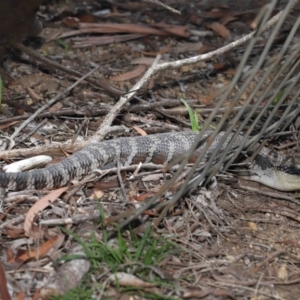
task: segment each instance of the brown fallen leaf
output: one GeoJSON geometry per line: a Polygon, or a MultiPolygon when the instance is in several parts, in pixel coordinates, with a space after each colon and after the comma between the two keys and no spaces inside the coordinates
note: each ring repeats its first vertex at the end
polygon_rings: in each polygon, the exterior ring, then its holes
{"type": "Polygon", "coordinates": [[[169,33],[173,35],[185,38],[188,38],[190,35],[190,33],[187,26],[173,25],[162,23],[158,23],[156,24],[152,24],[152,26],[156,28],[160,28],[169,33]]]}
{"type": "Polygon", "coordinates": [[[92,196],[91,197],[95,199],[101,199],[103,197],[104,193],[100,190],[94,190],[92,196]]]}
{"type": "Polygon", "coordinates": [[[20,227],[11,225],[6,225],[8,226],[5,226],[6,233],[10,238],[15,239],[19,238],[24,237],[24,229],[20,227]]]}
{"type": "Polygon", "coordinates": [[[223,25],[217,22],[214,22],[211,24],[207,26],[221,36],[225,38],[229,38],[230,36],[230,31],[223,25]]]}
{"type": "Polygon", "coordinates": [[[281,265],[277,271],[277,275],[279,279],[281,279],[285,280],[288,276],[289,275],[288,272],[288,268],[286,264],[282,264],[284,265],[281,265]]]}
{"type": "Polygon", "coordinates": [[[60,195],[68,189],[68,187],[62,187],[64,188],[57,189],[52,191],[47,195],[43,197],[32,206],[29,210],[26,216],[24,223],[24,227],[25,235],[29,237],[30,237],[31,233],[31,230],[34,219],[37,214],[42,211],[58,198],[60,195]]]}
{"type": "Polygon", "coordinates": [[[3,300],[11,300],[11,298],[8,292],[7,286],[7,282],[5,272],[1,263],[0,264],[0,299],[3,300]]]}
{"type": "Polygon", "coordinates": [[[136,126],[133,126],[133,129],[137,131],[140,135],[145,136],[148,134],[142,129],[136,126]]]}
{"type": "Polygon", "coordinates": [[[133,201],[143,202],[144,200],[151,197],[155,195],[157,193],[152,192],[154,193],[149,192],[147,193],[145,193],[135,197],[135,199],[130,199],[133,201]]]}
{"type": "Polygon", "coordinates": [[[159,54],[164,54],[170,52],[170,51],[172,47],[172,45],[170,43],[163,48],[158,51],[154,52],[141,51],[139,51],[143,54],[147,56],[155,57],[159,54]]]}
{"type": "MultiPolygon", "coordinates": [[[[40,296],[40,290],[36,290],[32,298],[30,299],[33,300],[37,300],[41,299],[40,296]]],[[[25,299],[25,296],[24,297],[25,299]]]]}
{"type": "Polygon", "coordinates": [[[216,19],[223,18],[229,14],[231,15],[232,14],[229,9],[229,8],[224,6],[224,7],[215,8],[210,11],[206,11],[202,13],[201,13],[197,15],[203,18],[205,18],[216,19]]]}
{"type": "Polygon", "coordinates": [[[58,102],[56,103],[50,107],[47,111],[51,113],[59,111],[62,107],[63,109],[63,104],[60,102],[58,102]]]}
{"type": "MultiPolygon", "coordinates": [[[[25,295],[24,292],[19,292],[18,294],[17,292],[16,299],[17,300],[24,300],[25,299],[25,295]]],[[[30,300],[35,300],[39,298],[34,298],[34,297],[30,300]]]]}
{"type": "Polygon", "coordinates": [[[237,20],[238,18],[237,16],[229,15],[227,16],[226,16],[218,21],[221,23],[219,24],[226,25],[231,22],[237,20]]]}
{"type": "Polygon", "coordinates": [[[88,34],[101,33],[99,34],[108,33],[130,33],[133,35],[139,35],[143,36],[148,34],[159,35],[168,35],[166,32],[153,28],[144,25],[128,24],[117,24],[112,23],[102,24],[94,23],[96,24],[81,23],[78,30],[74,30],[60,34],[54,38],[67,38],[84,34],[88,34]]]}
{"type": "Polygon", "coordinates": [[[258,229],[256,223],[252,222],[248,221],[250,222],[247,222],[247,226],[250,230],[255,231],[259,230],[258,229]]]}
{"type": "Polygon", "coordinates": [[[73,28],[78,28],[80,23],[92,23],[97,22],[97,18],[94,16],[90,14],[82,14],[77,17],[73,17],[69,16],[64,19],[62,21],[65,26],[73,28]]]}
{"type": "Polygon", "coordinates": [[[93,37],[88,37],[72,39],[73,43],[73,48],[81,48],[88,47],[94,45],[104,45],[114,43],[124,42],[140,38],[145,36],[146,35],[138,34],[123,34],[123,35],[103,36],[97,37],[99,36],[93,37]]]}
{"type": "Polygon", "coordinates": [[[70,28],[78,28],[80,23],[80,22],[79,18],[75,17],[67,16],[69,17],[64,18],[62,21],[62,23],[66,26],[70,28]]]}
{"type": "Polygon", "coordinates": [[[28,249],[27,251],[23,252],[12,259],[9,260],[8,263],[22,263],[32,259],[39,259],[44,257],[48,255],[50,250],[51,251],[55,251],[56,250],[63,244],[65,237],[62,233],[58,235],[53,237],[48,240],[40,245],[37,249],[28,249]]]}
{"type": "Polygon", "coordinates": [[[4,124],[0,125],[0,130],[2,130],[10,127],[17,123],[19,123],[19,121],[14,121],[4,124]]]}
{"type": "Polygon", "coordinates": [[[207,52],[215,50],[216,49],[212,46],[208,45],[203,45],[203,46],[199,48],[198,53],[201,54],[207,53],[207,52]]]}
{"type": "Polygon", "coordinates": [[[120,75],[116,76],[110,78],[110,80],[115,81],[123,81],[138,77],[142,75],[146,70],[146,66],[144,65],[139,65],[137,68],[132,71],[124,73],[120,75]]]}
{"type": "MultiPolygon", "coordinates": [[[[120,185],[118,180],[116,179],[112,180],[111,180],[107,182],[103,181],[98,181],[94,186],[95,189],[98,190],[104,191],[110,189],[114,188],[118,188],[120,185]]],[[[122,173],[121,174],[122,176],[122,173]]]]}
{"type": "Polygon", "coordinates": [[[96,28],[100,30],[99,33],[121,33],[125,32],[130,33],[146,34],[163,35],[167,35],[164,31],[157,29],[153,28],[150,26],[139,24],[135,24],[113,23],[80,23],[79,28],[82,29],[92,29],[96,28]]]}
{"type": "Polygon", "coordinates": [[[126,32],[144,34],[149,34],[167,36],[171,34],[177,36],[187,38],[190,36],[190,32],[188,30],[187,26],[174,25],[168,24],[163,23],[151,24],[151,26],[140,24],[135,24],[113,23],[80,23],[79,27],[80,29],[95,28],[103,30],[103,32],[118,33],[122,32],[126,32]]]}

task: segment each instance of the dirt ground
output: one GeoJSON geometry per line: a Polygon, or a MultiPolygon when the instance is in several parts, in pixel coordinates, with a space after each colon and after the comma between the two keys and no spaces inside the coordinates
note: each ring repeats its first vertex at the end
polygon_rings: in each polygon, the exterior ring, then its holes
{"type": "MultiPolygon", "coordinates": [[[[91,297],[76,295],[75,299],[300,299],[300,273],[300,215],[297,193],[285,193],[227,175],[218,177],[218,198],[214,200],[210,198],[210,191],[198,191],[184,198],[171,208],[159,224],[154,224],[161,211],[153,209],[143,215],[136,226],[138,236],[143,236],[145,225],[152,224],[152,238],[162,237],[178,246],[151,267],[162,281],[154,286],[136,285],[132,282],[117,287],[107,281],[112,267],[104,266],[102,270],[93,267],[84,282],[93,293],[91,297]]],[[[173,61],[205,53],[223,46],[251,32],[250,24],[265,1],[247,1],[247,7],[241,7],[237,1],[164,1],[182,12],[181,17],[155,5],[140,1],[46,1],[36,13],[45,26],[38,37],[27,38],[24,44],[58,64],[85,74],[96,66],[101,66],[91,77],[125,93],[139,80],[158,54],[162,54],[162,61],[173,61]],[[114,31],[95,33],[79,24],[107,23],[122,24],[114,31]],[[144,34],[137,24],[141,24],[157,29],[156,34],[144,34]],[[128,29],[127,24],[137,25],[128,29]]],[[[140,202],[156,193],[165,181],[162,171],[147,169],[131,180],[132,170],[123,172],[124,187],[120,190],[116,173],[102,176],[101,180],[92,180],[76,189],[72,187],[53,195],[55,202],[37,210],[29,221],[33,233],[28,237],[25,225],[31,207],[46,195],[46,191],[11,192],[3,199],[0,213],[1,257],[12,299],[39,299],[43,287],[51,275],[59,273],[56,260],[71,249],[72,239],[58,225],[76,233],[92,213],[99,219],[99,202],[108,225],[113,228],[111,220],[123,212],[140,206],[140,202]],[[79,219],[70,223],[58,223],[75,217],[79,219]]],[[[93,135],[120,97],[118,93],[84,81],[50,107],[43,111],[12,139],[10,137],[19,126],[39,108],[68,87],[78,78],[48,65],[23,52],[12,49],[5,58],[2,70],[3,92],[0,118],[1,138],[1,150],[22,149],[72,141],[81,141],[93,135]]],[[[212,60],[167,71],[154,77],[118,115],[113,122],[113,130],[106,135],[105,139],[136,135],[142,131],[148,134],[191,129],[187,108],[178,100],[183,97],[198,114],[200,125],[209,117],[205,109],[214,109],[218,100],[215,90],[231,81],[245,49],[245,45],[212,60]]],[[[296,12],[285,21],[270,55],[276,55],[295,20],[296,12]]],[[[55,163],[70,153],[49,151],[55,163]]],[[[135,268],[129,268],[127,259],[117,271],[134,274],[135,268]]],[[[97,221],[93,223],[95,234],[103,238],[102,228],[97,221]]],[[[255,61],[262,51],[258,46],[251,57],[255,61]]],[[[249,94],[244,94],[239,103],[241,107],[249,94]]],[[[1,167],[14,160],[6,157],[1,167]]],[[[142,280],[155,280],[147,273],[142,280]]],[[[283,142],[297,142],[297,136],[283,142]]],[[[268,41],[266,37],[260,41],[262,46],[268,41]]]]}

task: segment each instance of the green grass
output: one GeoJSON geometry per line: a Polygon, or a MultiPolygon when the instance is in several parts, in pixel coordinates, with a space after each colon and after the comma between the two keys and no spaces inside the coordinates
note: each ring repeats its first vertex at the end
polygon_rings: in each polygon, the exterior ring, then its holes
{"type": "Polygon", "coordinates": [[[281,99],[285,92],[285,90],[282,90],[282,91],[278,93],[278,95],[274,97],[273,102],[274,105],[278,103],[281,99]]]}
{"type": "Polygon", "coordinates": [[[95,298],[92,298],[92,290],[89,288],[83,285],[79,287],[71,290],[67,292],[64,296],[54,296],[50,298],[53,300],[91,300],[95,298]]]}
{"type": "MultiPolygon", "coordinates": [[[[155,266],[165,258],[169,254],[175,254],[179,252],[178,246],[165,238],[153,236],[151,232],[151,223],[142,236],[135,234],[133,230],[129,230],[123,233],[119,230],[116,231],[116,237],[112,239],[108,240],[108,232],[103,223],[102,235],[103,240],[99,242],[92,232],[88,243],[86,243],[79,237],[63,228],[62,231],[72,236],[83,248],[87,258],[90,260],[92,267],[89,274],[104,274],[96,287],[94,282],[90,283],[88,274],[83,282],[77,287],[71,290],[63,296],[57,296],[52,298],[56,300],[69,300],[74,299],[79,300],[87,299],[85,300],[93,299],[91,289],[97,295],[102,288],[102,284],[109,275],[118,272],[123,272],[132,274],[147,282],[153,282],[157,284],[157,288],[165,288],[172,289],[174,288],[169,281],[161,278],[156,271],[155,266]],[[87,288],[87,286],[92,286],[92,288],[87,288]]],[[[150,292],[142,288],[131,287],[131,286],[122,287],[117,285],[114,287],[118,293],[125,293],[139,295],[147,299],[168,300],[179,299],[160,295],[150,292]]],[[[78,256],[64,256],[59,260],[62,261],[78,258],[78,256]]],[[[101,220],[104,220],[103,210],[100,210],[102,215],[101,220]]],[[[110,299],[105,297],[105,290],[103,299],[110,299]]]]}
{"type": "Polygon", "coordinates": [[[62,39],[57,39],[55,40],[66,52],[69,51],[70,46],[62,39]]]}
{"type": "Polygon", "coordinates": [[[198,118],[197,114],[183,98],[180,98],[180,100],[185,106],[188,111],[192,129],[194,131],[199,131],[200,129],[199,125],[198,118]]]}

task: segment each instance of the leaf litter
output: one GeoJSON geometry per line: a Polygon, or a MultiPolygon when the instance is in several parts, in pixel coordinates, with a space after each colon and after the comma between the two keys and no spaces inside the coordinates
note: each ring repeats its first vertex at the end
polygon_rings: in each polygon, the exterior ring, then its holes
{"type": "MultiPolygon", "coordinates": [[[[119,214],[129,215],[134,207],[134,201],[147,201],[164,181],[163,173],[154,174],[151,181],[136,180],[135,185],[125,178],[130,176],[130,171],[125,171],[124,179],[126,192],[131,195],[133,202],[125,203],[118,189],[97,190],[93,181],[72,195],[61,195],[69,189],[63,188],[40,197],[23,197],[17,206],[4,202],[1,236],[3,267],[9,274],[9,291],[14,297],[21,296],[21,291],[12,284],[18,281],[25,287],[23,298],[32,299],[41,290],[41,298],[54,292],[66,294],[69,287],[84,289],[84,283],[91,287],[95,296],[118,298],[125,293],[144,300],[150,294],[160,299],[227,298],[260,297],[266,299],[280,298],[291,299],[297,294],[299,282],[299,244],[297,205],[250,192],[242,191],[236,187],[229,185],[223,189],[216,205],[224,212],[224,218],[220,217],[206,199],[199,201],[191,195],[169,210],[166,218],[157,226],[151,225],[153,220],[160,213],[160,209],[148,210],[138,219],[131,229],[116,234],[115,227],[107,222],[119,214]],[[59,230],[56,224],[39,226],[39,222],[63,219],[67,230],[59,230]],[[65,271],[62,263],[46,269],[55,260],[61,258],[69,263],[65,271]],[[93,276],[79,285],[83,275],[91,268],[93,276]],[[34,278],[30,281],[26,279],[27,272],[34,278]],[[61,279],[69,277],[71,282],[66,283],[61,279]],[[161,237],[173,245],[162,243],[161,237]],[[44,284],[50,278],[51,283],[44,284]]],[[[143,2],[107,3],[109,11],[100,18],[95,17],[98,7],[86,11],[80,15],[77,11],[75,2],[70,1],[68,9],[61,3],[53,5],[46,4],[41,8],[42,12],[55,26],[45,26],[41,51],[59,63],[86,73],[92,63],[102,62],[99,73],[121,90],[128,90],[153,60],[154,55],[161,52],[165,55],[162,60],[169,61],[191,56],[218,48],[246,32],[250,32],[249,25],[258,11],[254,5],[247,10],[206,4],[202,1],[194,1],[199,13],[188,3],[179,1],[179,7],[187,6],[186,16],[170,16],[169,12],[152,8],[139,15],[148,4],[143,2]],[[56,43],[55,39],[64,39],[65,45],[56,43]],[[68,12],[69,16],[64,18],[64,12],[68,12]],[[78,18],[72,23],[70,17],[78,18]]],[[[20,146],[29,147],[64,141],[78,135],[83,138],[91,134],[88,122],[99,122],[107,112],[98,110],[105,104],[109,111],[116,101],[105,92],[83,82],[67,97],[59,102],[58,108],[49,112],[47,118],[53,129],[51,134],[42,128],[38,129],[39,139],[32,141],[25,139],[20,146]]],[[[181,71],[169,71],[154,80],[152,97],[147,98],[147,102],[182,98],[198,101],[190,107],[202,109],[213,104],[218,95],[214,94],[215,88],[230,81],[233,75],[226,72],[235,68],[239,58],[229,54],[226,58],[203,63],[200,69],[189,68],[181,71]]],[[[24,61],[7,61],[12,76],[4,79],[3,115],[8,119],[19,115],[31,113],[26,105],[28,98],[33,99],[29,106],[35,110],[55,93],[61,90],[73,80],[72,76],[30,66],[24,61]],[[21,110],[13,106],[14,94],[18,94],[21,110]],[[36,76],[31,84],[32,74],[36,76]]],[[[160,132],[171,125],[182,128],[180,121],[188,122],[186,115],[172,118],[171,107],[164,106],[164,114],[151,108],[129,113],[135,115],[130,118],[123,113],[116,118],[115,124],[147,133],[160,132]]],[[[17,124],[9,121],[2,128],[8,136],[17,124]]],[[[5,290],[5,276],[1,276],[1,297],[9,299],[5,290]]],[[[18,135],[18,140],[26,134],[25,129],[18,135]]],[[[121,136],[130,134],[121,130],[121,136]]]]}

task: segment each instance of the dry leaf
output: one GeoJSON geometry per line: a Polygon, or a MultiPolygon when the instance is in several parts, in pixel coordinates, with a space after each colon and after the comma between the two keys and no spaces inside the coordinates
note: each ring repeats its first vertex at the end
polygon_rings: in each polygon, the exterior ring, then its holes
{"type": "Polygon", "coordinates": [[[285,264],[281,266],[277,271],[277,275],[279,279],[283,279],[283,280],[287,278],[288,277],[287,264],[286,266],[285,264]]]}
{"type": "Polygon", "coordinates": [[[133,126],[133,130],[134,128],[140,135],[145,136],[148,134],[142,129],[136,126],[133,126]]]}
{"type": "Polygon", "coordinates": [[[80,23],[79,28],[82,29],[97,29],[99,33],[121,33],[128,32],[126,33],[145,34],[164,35],[168,35],[162,30],[156,29],[146,25],[138,24],[113,23],[80,23]]]}
{"type": "Polygon", "coordinates": [[[52,191],[47,195],[43,197],[32,206],[29,210],[27,214],[25,219],[24,226],[25,235],[29,237],[30,236],[32,224],[36,215],[47,207],[53,202],[64,192],[69,188],[67,187],[62,187],[64,188],[57,189],[52,191]]]}
{"type": "Polygon", "coordinates": [[[230,31],[223,25],[217,22],[213,22],[213,23],[209,25],[209,29],[210,28],[214,31],[221,36],[225,38],[229,38],[230,36],[230,31]]]}
{"type": "Polygon", "coordinates": [[[115,81],[123,81],[138,77],[139,76],[141,76],[146,70],[146,66],[144,65],[139,65],[135,70],[128,72],[125,73],[120,75],[111,77],[110,80],[115,81]]]}
{"type": "Polygon", "coordinates": [[[144,201],[146,199],[151,197],[155,195],[157,193],[153,193],[150,192],[146,193],[145,193],[134,198],[136,199],[133,200],[140,202],[144,201]]]}
{"type": "Polygon", "coordinates": [[[7,287],[7,282],[5,272],[1,263],[0,264],[0,296],[1,300],[11,300],[11,298],[8,292],[7,287]]]}
{"type": "Polygon", "coordinates": [[[62,109],[60,108],[63,108],[63,104],[60,102],[58,102],[56,103],[50,107],[47,111],[52,113],[54,112],[56,112],[62,109]]]}
{"type": "Polygon", "coordinates": [[[62,23],[66,26],[72,28],[78,28],[79,26],[80,21],[79,19],[75,17],[69,17],[71,16],[67,17],[64,19],[63,19],[62,23]]]}
{"type": "Polygon", "coordinates": [[[36,249],[29,249],[13,259],[7,262],[12,263],[25,262],[31,259],[39,259],[49,255],[49,251],[51,250],[51,252],[56,251],[63,243],[65,238],[64,235],[60,234],[60,235],[55,236],[43,243],[36,249]]]}
{"type": "Polygon", "coordinates": [[[7,236],[9,236],[9,237],[14,239],[22,237],[24,237],[24,229],[20,227],[11,225],[6,225],[8,226],[5,226],[7,236]]]}
{"type": "Polygon", "coordinates": [[[19,121],[12,121],[14,122],[10,122],[5,124],[0,125],[0,130],[2,130],[10,127],[14,125],[15,124],[19,123],[19,121]]]}
{"type": "Polygon", "coordinates": [[[118,272],[109,276],[109,280],[114,283],[123,286],[132,286],[145,288],[158,286],[154,283],[149,283],[142,280],[134,275],[122,272],[118,272]]]}
{"type": "MultiPolygon", "coordinates": [[[[19,292],[18,294],[17,292],[16,299],[17,300],[24,300],[25,299],[25,295],[24,292],[19,292]]],[[[36,298],[35,297],[31,298],[31,300],[37,300],[40,298],[36,298]]]]}
{"type": "Polygon", "coordinates": [[[159,54],[164,54],[170,52],[172,45],[169,43],[168,45],[156,52],[150,52],[144,51],[140,51],[141,53],[147,56],[151,56],[155,57],[159,54]]]}
{"type": "Polygon", "coordinates": [[[238,19],[237,17],[232,15],[233,16],[229,15],[219,20],[219,21],[222,25],[226,25],[231,22],[238,19]]]}
{"type": "Polygon", "coordinates": [[[250,230],[257,231],[258,229],[256,224],[252,222],[247,222],[247,226],[250,230]]]}
{"type": "Polygon", "coordinates": [[[26,87],[26,89],[31,98],[35,100],[41,100],[44,98],[42,97],[35,92],[32,88],[28,87],[26,87]]]}
{"type": "Polygon", "coordinates": [[[140,38],[144,36],[145,35],[137,34],[124,34],[122,35],[107,36],[103,36],[97,37],[99,36],[91,37],[77,38],[72,40],[73,42],[73,48],[81,48],[88,47],[94,45],[104,45],[114,43],[124,42],[127,41],[140,38]]]}
{"type": "Polygon", "coordinates": [[[161,24],[152,24],[152,27],[150,26],[139,24],[114,23],[80,23],[79,28],[84,30],[89,29],[97,29],[99,33],[121,33],[126,32],[131,33],[146,34],[159,35],[166,36],[173,35],[185,38],[187,38],[191,35],[187,27],[187,26],[174,25],[159,23],[161,24]]]}
{"type": "Polygon", "coordinates": [[[186,38],[190,37],[190,33],[188,28],[187,26],[173,25],[162,23],[156,23],[152,24],[153,27],[160,28],[169,33],[173,35],[181,37],[186,38]]]}
{"type": "Polygon", "coordinates": [[[104,193],[100,190],[94,190],[93,195],[92,193],[92,198],[97,199],[101,199],[103,197],[104,193]]]}

